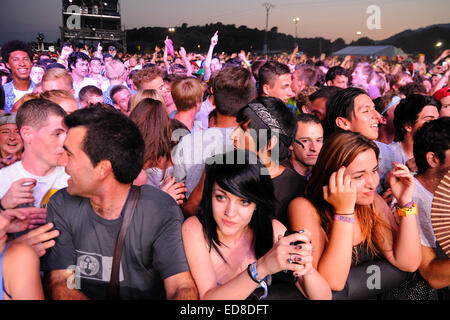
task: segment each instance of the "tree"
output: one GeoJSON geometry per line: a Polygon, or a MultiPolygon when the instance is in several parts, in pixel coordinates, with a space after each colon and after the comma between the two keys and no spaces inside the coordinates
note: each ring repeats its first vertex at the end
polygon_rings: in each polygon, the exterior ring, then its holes
{"type": "Polygon", "coordinates": [[[278,27],[277,26],[273,26],[275,27],[271,28],[270,32],[273,33],[278,33],[278,27]]]}

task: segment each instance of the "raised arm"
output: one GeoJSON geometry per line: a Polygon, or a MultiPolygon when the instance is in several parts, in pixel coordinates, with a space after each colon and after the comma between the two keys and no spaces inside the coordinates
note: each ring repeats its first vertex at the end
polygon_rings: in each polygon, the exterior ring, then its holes
{"type": "Polygon", "coordinates": [[[167,36],[165,42],[165,45],[163,59],[166,69],[168,74],[170,74],[170,65],[168,61],[168,43],[169,39],[167,36]]]}
{"type": "Polygon", "coordinates": [[[204,79],[206,82],[210,78],[212,73],[211,70],[211,63],[214,50],[214,49],[218,42],[218,32],[217,30],[211,39],[211,41],[210,46],[206,57],[204,65],[205,71],[204,79]]]}
{"type": "Polygon", "coordinates": [[[188,77],[192,76],[192,73],[193,69],[190,61],[187,57],[187,55],[186,51],[184,47],[181,47],[179,51],[179,53],[187,69],[187,75],[188,77]]]}
{"type": "Polygon", "coordinates": [[[313,259],[313,265],[327,282],[332,290],[339,291],[343,289],[347,280],[351,265],[352,259],[352,246],[354,219],[354,210],[356,199],[356,190],[352,183],[349,175],[344,177],[345,168],[342,168],[330,176],[329,185],[324,187],[324,198],[334,209],[334,218],[328,238],[328,242],[324,231],[321,226],[321,221],[315,208],[308,200],[301,198],[294,200],[289,207],[289,217],[292,229],[306,228],[312,231],[312,245],[314,246],[313,259]]]}
{"type": "MultiPolygon", "coordinates": [[[[402,271],[413,272],[417,270],[421,261],[421,245],[416,216],[415,214],[399,217],[400,221],[396,235],[390,229],[384,228],[379,231],[383,234],[382,239],[378,244],[386,259],[393,265],[402,271]]],[[[394,168],[388,176],[388,179],[393,195],[397,200],[398,205],[401,209],[406,206],[411,206],[414,189],[414,179],[406,166],[398,163],[394,163],[394,168]]],[[[390,214],[390,211],[385,202],[377,196],[376,207],[383,214],[387,222],[390,214]]]]}

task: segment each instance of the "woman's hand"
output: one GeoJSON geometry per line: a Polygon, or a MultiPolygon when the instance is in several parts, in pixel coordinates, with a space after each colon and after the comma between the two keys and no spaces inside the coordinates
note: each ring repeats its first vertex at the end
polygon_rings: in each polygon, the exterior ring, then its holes
{"type": "Polygon", "coordinates": [[[336,214],[349,214],[353,213],[356,201],[356,187],[352,184],[350,175],[346,175],[344,178],[345,167],[341,167],[338,171],[331,174],[329,181],[329,185],[323,187],[324,200],[333,206],[334,210],[336,214]]]}
{"type": "Polygon", "coordinates": [[[394,169],[388,174],[388,179],[393,196],[396,198],[399,205],[402,206],[412,201],[415,186],[414,179],[409,170],[405,165],[394,162],[394,169]]]}
{"type": "Polygon", "coordinates": [[[280,235],[277,241],[269,252],[257,261],[257,268],[260,280],[270,274],[274,274],[284,270],[289,270],[294,272],[294,276],[299,276],[307,274],[312,271],[312,246],[310,242],[311,233],[306,230],[301,233],[297,233],[284,237],[280,235]],[[297,245],[293,244],[298,241],[304,242],[297,245]]]}

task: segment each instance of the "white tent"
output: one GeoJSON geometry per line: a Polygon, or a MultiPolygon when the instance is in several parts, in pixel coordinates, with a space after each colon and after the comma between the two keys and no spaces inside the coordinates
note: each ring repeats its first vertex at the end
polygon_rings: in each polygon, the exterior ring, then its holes
{"type": "Polygon", "coordinates": [[[370,56],[374,57],[379,56],[387,56],[391,58],[397,55],[403,56],[407,56],[402,49],[389,45],[382,46],[349,46],[338,51],[333,53],[332,56],[345,56],[349,55],[354,56],[370,56]]]}

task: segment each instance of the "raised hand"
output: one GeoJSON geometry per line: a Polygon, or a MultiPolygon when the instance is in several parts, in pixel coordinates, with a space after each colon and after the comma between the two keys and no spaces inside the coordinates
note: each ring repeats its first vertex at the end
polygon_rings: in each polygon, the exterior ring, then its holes
{"type": "Polygon", "coordinates": [[[246,61],[246,54],[244,50],[243,51],[242,49],[238,55],[239,59],[243,61],[246,61]]]}
{"type": "Polygon", "coordinates": [[[186,59],[187,55],[186,51],[184,47],[180,47],[179,53],[181,57],[183,60],[186,59]]]}
{"type": "Polygon", "coordinates": [[[14,208],[20,205],[30,203],[35,201],[32,193],[33,189],[36,185],[36,180],[31,178],[23,178],[14,182],[6,193],[1,200],[1,204],[5,209],[9,209],[14,208]]]}
{"type": "Polygon", "coordinates": [[[332,205],[336,214],[349,214],[353,213],[356,201],[356,187],[352,184],[350,175],[346,175],[344,178],[345,167],[341,167],[337,172],[332,173],[330,177],[328,186],[324,186],[323,189],[324,200],[332,205]]]}
{"type": "Polygon", "coordinates": [[[214,35],[211,39],[211,45],[215,46],[216,45],[218,44],[218,31],[216,31],[214,35]]]}
{"type": "Polygon", "coordinates": [[[73,53],[73,48],[69,46],[64,46],[66,47],[63,47],[61,54],[61,58],[65,59],[66,58],[72,53],[73,53]]]}
{"type": "Polygon", "coordinates": [[[388,174],[388,179],[393,196],[396,198],[399,205],[402,206],[412,201],[415,186],[414,179],[409,170],[405,165],[394,162],[394,167],[392,171],[388,174]]]}

